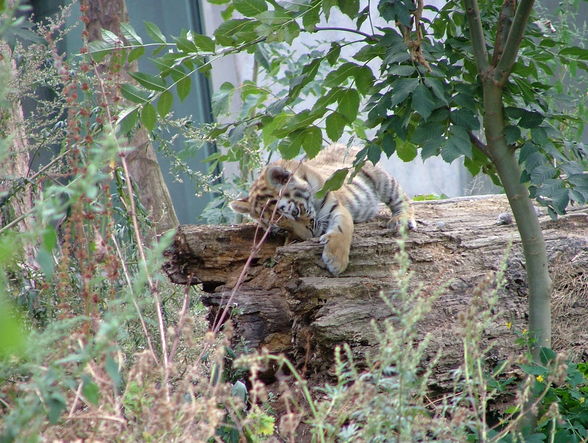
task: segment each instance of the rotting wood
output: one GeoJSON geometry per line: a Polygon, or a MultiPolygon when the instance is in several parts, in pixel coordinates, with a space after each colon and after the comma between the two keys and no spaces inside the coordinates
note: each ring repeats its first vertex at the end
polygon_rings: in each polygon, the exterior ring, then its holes
{"type": "MultiPolygon", "coordinates": [[[[370,351],[375,339],[369,322],[387,318],[390,314],[379,294],[395,288],[390,272],[397,267],[394,257],[398,250],[397,237],[384,227],[386,218],[382,216],[373,221],[356,225],[348,270],[334,278],[321,264],[322,245],[314,241],[284,245],[284,237],[271,235],[256,258],[244,284],[236,293],[233,320],[236,340],[246,342],[249,347],[265,347],[271,352],[285,352],[300,365],[317,372],[330,371],[334,346],[347,341],[358,356],[370,351]]],[[[429,296],[444,287],[431,312],[420,325],[420,333],[432,332],[431,357],[440,349],[442,356],[433,373],[433,378],[440,389],[447,389],[451,381],[451,371],[461,365],[462,353],[457,317],[469,304],[475,287],[486,274],[495,272],[507,259],[505,288],[499,292],[495,322],[486,330],[485,343],[492,346],[489,362],[503,360],[514,352],[515,332],[525,329],[527,305],[525,275],[519,235],[514,224],[497,225],[497,216],[510,210],[505,196],[497,195],[414,203],[420,231],[410,232],[405,244],[414,276],[410,286],[423,285],[423,295],[429,296]],[[508,259],[504,255],[512,243],[508,259]]],[[[577,208],[555,222],[545,215],[540,218],[547,245],[554,282],[554,343],[556,350],[569,352],[579,359],[588,357],[588,327],[582,319],[588,318],[588,209],[577,208]]],[[[211,320],[228,297],[250,252],[256,229],[253,223],[235,226],[180,226],[173,245],[167,252],[166,271],[173,282],[181,284],[202,284],[203,302],[211,308],[211,320]]]]}

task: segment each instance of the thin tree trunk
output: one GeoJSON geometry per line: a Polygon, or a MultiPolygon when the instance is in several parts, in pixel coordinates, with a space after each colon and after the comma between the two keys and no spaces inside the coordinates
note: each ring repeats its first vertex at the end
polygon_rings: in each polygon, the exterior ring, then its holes
{"type": "MultiPolygon", "coordinates": [[[[502,92],[516,59],[520,45],[533,4],[533,0],[524,0],[520,2],[504,43],[504,36],[496,39],[501,42],[496,49],[492,64],[489,63],[484,34],[482,29],[479,8],[476,0],[464,0],[475,59],[484,90],[484,127],[487,143],[485,152],[492,160],[503,185],[511,206],[521,238],[525,256],[529,291],[529,330],[535,341],[532,348],[535,359],[539,360],[540,347],[551,347],[551,281],[547,265],[547,255],[543,235],[526,186],[520,182],[521,171],[512,149],[507,145],[504,135],[505,122],[504,118],[502,92]]],[[[511,7],[507,0],[502,11],[511,7]]]]}
{"type": "MultiPolygon", "coordinates": [[[[168,188],[166,184],[153,147],[146,129],[141,127],[136,130],[129,141],[129,145],[135,148],[127,157],[130,175],[138,191],[140,201],[147,210],[155,228],[156,233],[161,233],[177,227],[179,223],[168,188]]],[[[86,14],[89,20],[86,25],[89,41],[101,39],[101,29],[107,29],[122,38],[120,24],[128,21],[126,5],[124,0],[84,0],[83,4],[87,7],[86,14]]],[[[127,72],[137,71],[137,62],[133,62],[120,72],[120,80],[124,82],[132,81],[127,72]]]]}
{"type": "Polygon", "coordinates": [[[487,81],[484,86],[484,96],[486,139],[491,141],[488,144],[489,151],[507,195],[521,237],[525,258],[529,291],[529,330],[536,341],[533,348],[536,359],[541,347],[551,347],[551,312],[550,308],[551,282],[549,274],[546,246],[537,215],[530,199],[528,189],[520,180],[521,172],[513,150],[508,147],[504,138],[504,118],[502,114],[502,89],[487,81]]]}
{"type": "MultiPolygon", "coordinates": [[[[0,175],[0,221],[0,227],[5,226],[9,223],[21,218],[19,222],[15,224],[15,228],[21,232],[27,232],[31,230],[31,222],[29,217],[24,217],[33,209],[34,189],[25,181],[29,173],[30,155],[27,137],[25,132],[24,115],[21,103],[18,97],[12,95],[5,88],[4,93],[9,104],[5,107],[0,108],[0,137],[8,141],[8,148],[7,157],[3,159],[0,175]]],[[[10,48],[5,42],[0,41],[0,59],[2,75],[3,87],[8,89],[17,75],[17,67],[10,48]]],[[[28,265],[37,268],[34,245],[28,244],[24,246],[25,260],[28,265]]]]}
{"type": "MultiPolygon", "coordinates": [[[[509,0],[505,0],[499,20],[499,28],[505,25],[508,30],[505,43],[503,35],[497,35],[497,44],[491,64],[489,63],[477,0],[464,0],[478,72],[482,81],[484,92],[483,100],[484,128],[487,144],[485,151],[493,161],[508,198],[521,238],[527,275],[528,293],[529,333],[533,341],[531,345],[534,360],[541,365],[540,352],[542,347],[551,347],[551,300],[552,284],[549,272],[546,245],[537,215],[532,205],[527,187],[521,181],[521,171],[512,148],[508,146],[504,135],[505,121],[503,110],[503,90],[514,65],[533,5],[534,0],[521,0],[517,8],[510,26],[504,20],[512,8],[509,0]]],[[[537,416],[533,404],[535,399],[531,396],[526,402],[522,412],[521,430],[530,430],[536,426],[537,416]]]]}

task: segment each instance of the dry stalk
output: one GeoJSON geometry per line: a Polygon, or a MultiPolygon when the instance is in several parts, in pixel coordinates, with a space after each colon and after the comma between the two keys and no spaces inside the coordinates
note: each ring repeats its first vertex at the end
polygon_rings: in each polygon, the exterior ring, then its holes
{"type": "MultiPolygon", "coordinates": [[[[169,388],[168,384],[169,374],[169,366],[166,337],[159,292],[151,276],[148,268],[137,216],[131,178],[125,156],[118,143],[118,139],[114,135],[114,140],[117,146],[121,163],[124,172],[130,206],[130,214],[137,246],[148,283],[150,291],[154,298],[155,303],[161,342],[164,371],[164,382],[166,397],[169,400],[169,388]]],[[[97,80],[98,79],[100,90],[104,98],[105,106],[111,134],[115,134],[111,124],[113,120],[110,110],[110,106],[108,103],[106,89],[101,75],[97,67],[96,63],[92,63],[97,80]]]]}
{"type": "Polygon", "coordinates": [[[123,271],[126,280],[129,287],[132,302],[137,312],[143,332],[147,341],[148,346],[153,359],[156,364],[159,364],[159,361],[153,347],[150,336],[147,329],[143,316],[135,298],[129,274],[127,269],[126,264],[119,246],[113,233],[111,237],[115,246],[123,271]]]}
{"type": "Polygon", "coordinates": [[[190,286],[186,285],[185,287],[182,307],[180,312],[178,321],[175,330],[174,340],[172,345],[168,359],[170,362],[173,361],[179,342],[179,336],[180,338],[182,328],[185,322],[186,316],[188,310],[190,298],[189,294],[190,286]]]}

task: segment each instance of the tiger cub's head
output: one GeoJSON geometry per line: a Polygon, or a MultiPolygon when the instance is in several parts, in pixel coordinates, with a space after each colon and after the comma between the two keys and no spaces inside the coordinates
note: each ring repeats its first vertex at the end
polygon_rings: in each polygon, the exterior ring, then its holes
{"type": "Polygon", "coordinates": [[[311,200],[313,195],[311,186],[307,181],[280,165],[273,164],[266,167],[252,185],[248,196],[231,202],[230,206],[235,212],[247,214],[261,223],[264,227],[275,226],[291,233],[302,241],[313,237],[313,229],[315,217],[315,209],[311,200]]]}

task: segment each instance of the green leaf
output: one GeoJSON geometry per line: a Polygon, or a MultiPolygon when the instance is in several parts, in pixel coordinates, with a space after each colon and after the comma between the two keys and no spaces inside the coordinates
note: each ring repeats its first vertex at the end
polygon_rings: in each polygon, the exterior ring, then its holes
{"type": "Polygon", "coordinates": [[[467,158],[472,158],[472,147],[471,142],[467,133],[462,127],[455,126],[451,128],[451,133],[446,143],[441,152],[442,157],[446,162],[450,163],[464,154],[467,158]]]}
{"type": "Polygon", "coordinates": [[[427,87],[423,84],[419,84],[414,91],[412,97],[412,108],[422,116],[424,120],[427,120],[436,106],[435,102],[432,95],[427,87]]]}
{"type": "Polygon", "coordinates": [[[379,161],[381,157],[382,151],[382,149],[377,144],[373,143],[372,143],[368,145],[367,150],[367,156],[368,160],[372,162],[375,166],[379,161]]]}
{"type": "Polygon", "coordinates": [[[329,191],[333,191],[339,189],[343,185],[344,181],[348,174],[349,170],[348,168],[343,168],[335,171],[325,182],[322,188],[317,192],[316,197],[320,199],[324,197],[329,191]]]}
{"type": "Polygon", "coordinates": [[[539,357],[540,355],[540,360],[543,365],[548,365],[548,364],[556,359],[557,355],[552,349],[545,347],[541,347],[540,350],[539,357]]]}
{"type": "Polygon", "coordinates": [[[121,88],[121,93],[124,98],[134,103],[143,104],[148,102],[150,96],[149,92],[139,88],[137,86],[129,84],[122,84],[120,90],[121,88]]]}
{"type": "Polygon", "coordinates": [[[177,82],[176,89],[179,97],[182,102],[190,93],[191,87],[191,78],[190,76],[186,76],[177,82]]]}
{"type": "Polygon", "coordinates": [[[340,55],[341,51],[341,45],[336,42],[332,42],[329,50],[326,56],[327,61],[330,65],[334,65],[338,59],[340,55]]]}
{"type": "Polygon", "coordinates": [[[262,34],[266,32],[264,28],[268,30],[269,33],[266,40],[267,43],[276,42],[280,43],[291,44],[294,39],[300,34],[300,28],[295,20],[292,19],[282,24],[282,26],[268,25],[261,25],[257,28],[256,32],[256,36],[262,33],[262,34]]]}
{"type": "Polygon", "coordinates": [[[134,49],[129,52],[128,57],[128,62],[130,63],[140,58],[145,52],[145,48],[141,46],[134,49]]]}
{"type": "Polygon", "coordinates": [[[395,137],[391,134],[387,133],[389,134],[385,134],[382,140],[382,144],[381,147],[382,151],[386,154],[388,158],[396,151],[396,142],[395,137]]]}
{"type": "Polygon", "coordinates": [[[405,140],[397,139],[396,150],[398,157],[402,160],[406,162],[412,161],[417,155],[417,150],[415,145],[405,140]]]}
{"type": "Polygon", "coordinates": [[[586,49],[578,47],[570,47],[562,49],[559,53],[559,55],[564,56],[573,56],[582,60],[588,61],[588,49],[586,49]]]}
{"type": "Polygon", "coordinates": [[[258,23],[250,19],[231,19],[224,22],[219,26],[217,28],[214,33],[217,43],[223,46],[231,46],[237,43],[242,42],[251,37],[253,39],[257,34],[254,30],[258,23]]]}
{"type": "Polygon", "coordinates": [[[543,127],[538,126],[540,127],[535,127],[531,129],[531,138],[536,145],[542,146],[546,145],[549,141],[546,129],[543,127]]]}
{"type": "Polygon", "coordinates": [[[113,32],[109,30],[102,28],[101,30],[102,40],[109,44],[113,47],[117,47],[123,43],[122,39],[116,34],[113,32]]]}
{"type": "Polygon", "coordinates": [[[476,111],[476,102],[474,96],[469,93],[470,92],[464,91],[466,92],[461,92],[452,97],[452,100],[455,104],[468,109],[472,111],[476,111]]]}
{"type": "Polygon", "coordinates": [[[309,32],[313,32],[316,30],[316,26],[320,21],[320,8],[316,1],[310,4],[308,10],[307,8],[303,15],[303,21],[302,19],[304,29],[309,32]]]}
{"type": "Polygon", "coordinates": [[[518,160],[519,164],[524,163],[527,158],[529,155],[537,151],[538,147],[532,142],[528,141],[523,144],[523,145],[519,151],[519,155],[518,160]]]}
{"type": "Polygon", "coordinates": [[[338,5],[341,12],[349,17],[353,20],[356,20],[359,10],[359,0],[338,0],[338,5]]]}
{"type": "Polygon", "coordinates": [[[446,85],[440,80],[436,78],[430,77],[425,77],[424,81],[427,86],[432,90],[434,95],[443,102],[446,106],[448,103],[446,92],[446,85]]]}
{"type": "Polygon", "coordinates": [[[256,16],[256,19],[265,24],[270,26],[277,25],[281,25],[293,20],[292,16],[289,12],[284,9],[277,10],[265,11],[256,16]]]}
{"type": "Polygon", "coordinates": [[[429,139],[439,139],[446,130],[447,126],[445,123],[430,121],[423,124],[419,124],[415,129],[410,139],[411,142],[418,145],[422,145],[426,143],[429,139]]]}
{"type": "Polygon", "coordinates": [[[228,82],[224,82],[220,87],[217,92],[214,93],[212,97],[212,107],[213,115],[217,117],[227,113],[229,111],[229,107],[230,101],[235,89],[232,83],[228,82]]]}
{"type": "Polygon", "coordinates": [[[347,122],[346,118],[338,112],[332,112],[326,119],[326,131],[329,138],[334,142],[338,141],[344,132],[344,128],[347,122]]]}
{"type": "MultiPolygon", "coordinates": [[[[26,335],[23,320],[16,309],[15,310],[2,293],[0,293],[0,362],[15,355],[20,355],[24,353],[26,342],[26,335]]],[[[14,244],[9,245],[14,249],[14,244]]],[[[3,246],[9,246],[6,242],[3,246]]]]}
{"type": "Polygon", "coordinates": [[[540,125],[543,121],[544,117],[541,113],[534,111],[524,111],[523,115],[518,124],[524,128],[534,128],[540,125]]]}
{"type": "Polygon", "coordinates": [[[330,87],[335,87],[343,85],[349,77],[351,77],[355,75],[356,70],[360,68],[360,66],[354,63],[350,62],[345,62],[334,71],[331,71],[326,77],[324,81],[324,85],[330,87]]]}
{"type": "Polygon", "coordinates": [[[89,53],[94,61],[99,63],[113,50],[113,46],[101,40],[95,40],[88,44],[89,53]]]}
{"type": "Polygon", "coordinates": [[[309,158],[315,157],[320,151],[323,145],[322,132],[318,127],[314,126],[303,130],[301,135],[302,139],[302,147],[305,152],[309,158]]]}
{"type": "Polygon", "coordinates": [[[235,9],[246,17],[251,17],[255,16],[268,9],[265,0],[235,0],[233,3],[235,9]]]}
{"type": "Polygon", "coordinates": [[[475,131],[480,129],[480,123],[476,114],[468,110],[464,109],[457,109],[451,111],[450,116],[450,120],[457,126],[462,127],[467,130],[475,131]]]}
{"type": "Polygon", "coordinates": [[[390,108],[391,108],[402,102],[416,89],[419,84],[419,80],[415,78],[401,78],[394,81],[391,86],[392,91],[391,98],[390,108]]]}
{"type": "Polygon", "coordinates": [[[353,56],[354,59],[363,62],[369,61],[375,58],[379,58],[383,59],[386,53],[384,46],[378,45],[369,44],[364,46],[356,53],[353,56]]]}
{"type": "Polygon", "coordinates": [[[130,44],[135,45],[143,45],[143,42],[140,36],[136,32],[129,22],[121,22],[120,24],[121,32],[123,36],[130,44]]]}
{"type": "Polygon", "coordinates": [[[506,143],[510,145],[514,144],[519,140],[521,136],[521,132],[518,126],[514,126],[510,125],[505,127],[504,132],[505,140],[506,138],[506,143]]]}
{"type": "Polygon", "coordinates": [[[206,52],[214,52],[215,50],[215,42],[209,37],[208,36],[195,33],[193,33],[192,36],[193,40],[197,47],[206,52]]]}
{"type": "Polygon", "coordinates": [[[244,404],[246,404],[248,396],[248,392],[246,387],[244,383],[240,381],[236,381],[233,385],[231,389],[231,395],[238,398],[242,400],[244,404]]]}
{"type": "Polygon", "coordinates": [[[50,226],[46,226],[42,233],[42,247],[48,251],[52,251],[57,244],[57,233],[54,227],[50,226]]]}
{"type": "Polygon", "coordinates": [[[290,138],[288,138],[278,144],[278,149],[283,159],[291,159],[297,156],[300,151],[301,143],[290,138]]]}
{"type": "Polygon", "coordinates": [[[346,118],[349,123],[353,123],[357,116],[359,107],[360,97],[356,89],[347,89],[343,94],[338,101],[338,106],[337,111],[341,114],[346,118]]]}
{"type": "Polygon", "coordinates": [[[361,94],[366,95],[374,84],[375,82],[375,78],[370,68],[366,66],[361,66],[354,72],[354,76],[357,89],[361,94]]]}
{"type": "Polygon", "coordinates": [[[407,77],[412,75],[415,71],[416,70],[414,66],[408,65],[396,65],[388,69],[388,74],[396,76],[407,77]]]}
{"type": "Polygon", "coordinates": [[[48,419],[51,424],[56,424],[58,421],[62,413],[66,408],[66,403],[65,399],[61,393],[57,392],[52,392],[46,400],[46,405],[48,409],[47,414],[48,419]]]}
{"type": "Polygon", "coordinates": [[[98,405],[100,397],[100,393],[99,388],[87,374],[84,374],[83,378],[82,393],[83,397],[89,402],[94,405],[98,405]]]}
{"type": "Polygon", "coordinates": [[[290,89],[288,95],[291,99],[296,98],[299,94],[302,88],[312,81],[316,75],[319,69],[322,58],[318,58],[311,60],[311,62],[304,66],[300,75],[291,80],[290,85],[290,89]]]}
{"type": "Polygon", "coordinates": [[[129,75],[136,80],[139,84],[147,89],[160,92],[166,90],[167,86],[166,82],[162,78],[148,74],[140,72],[129,72],[129,75]]]}
{"type": "Polygon", "coordinates": [[[262,139],[265,145],[268,146],[279,138],[272,133],[279,128],[283,127],[286,123],[292,116],[288,114],[277,114],[274,118],[268,119],[268,123],[264,122],[262,130],[262,139]]]}
{"type": "Polygon", "coordinates": [[[159,99],[157,104],[157,108],[159,115],[163,118],[171,111],[173,104],[173,94],[169,91],[164,91],[161,95],[159,99]]]}
{"type": "Polygon", "coordinates": [[[529,375],[533,375],[537,376],[539,375],[544,376],[544,377],[548,375],[549,371],[547,368],[537,365],[529,364],[521,364],[520,367],[523,371],[529,375]]]}
{"type": "Polygon", "coordinates": [[[165,37],[158,26],[151,22],[145,20],[144,24],[147,32],[154,41],[165,44],[167,41],[165,37]]]}
{"type": "Polygon", "coordinates": [[[155,124],[157,120],[157,117],[155,109],[151,103],[146,103],[143,107],[141,113],[141,120],[146,129],[151,132],[155,128],[155,124]]]}
{"type": "Polygon", "coordinates": [[[53,275],[54,271],[55,263],[53,256],[50,251],[44,248],[39,248],[36,256],[36,260],[47,279],[50,279],[53,275]]]}
{"type": "Polygon", "coordinates": [[[117,390],[121,386],[122,382],[122,378],[119,369],[119,367],[115,360],[109,355],[107,355],[105,363],[105,369],[113,384],[117,390]]]}
{"type": "Polygon", "coordinates": [[[573,185],[575,190],[581,193],[588,198],[588,174],[582,173],[584,174],[573,174],[568,177],[568,181],[573,185]]]}
{"type": "Polygon", "coordinates": [[[294,115],[287,121],[285,125],[281,127],[276,129],[273,133],[274,136],[281,137],[288,136],[292,133],[299,130],[303,130],[307,128],[313,124],[315,120],[323,114],[320,112],[311,112],[308,110],[304,110],[294,115]]]}
{"type": "Polygon", "coordinates": [[[532,184],[542,184],[548,180],[553,178],[557,175],[557,171],[554,167],[549,164],[542,164],[535,167],[531,170],[527,169],[527,172],[530,172],[530,176],[532,184]]]}
{"type": "Polygon", "coordinates": [[[122,133],[126,135],[130,132],[136,127],[138,121],[139,115],[139,109],[135,106],[126,109],[121,112],[117,120],[117,126],[119,126],[122,133]]]}

